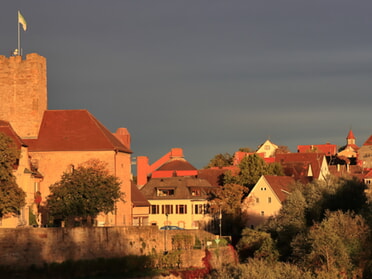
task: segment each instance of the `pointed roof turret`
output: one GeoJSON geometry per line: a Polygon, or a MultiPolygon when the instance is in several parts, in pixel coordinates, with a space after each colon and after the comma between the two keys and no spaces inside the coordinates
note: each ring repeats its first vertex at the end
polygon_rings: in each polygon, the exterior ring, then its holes
{"type": "Polygon", "coordinates": [[[349,140],[350,139],[354,139],[355,140],[356,139],[351,129],[350,130],[348,134],[346,139],[349,140]]]}

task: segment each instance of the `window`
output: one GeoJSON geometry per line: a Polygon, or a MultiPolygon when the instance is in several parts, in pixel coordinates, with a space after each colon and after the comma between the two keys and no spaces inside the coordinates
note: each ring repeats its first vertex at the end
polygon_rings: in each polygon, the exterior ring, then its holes
{"type": "Polygon", "coordinates": [[[266,191],[266,187],[261,187],[261,191],[266,191]]]}
{"type": "Polygon", "coordinates": [[[200,196],[201,194],[201,193],[200,189],[192,189],[191,191],[191,195],[194,196],[200,196]]]}
{"type": "Polygon", "coordinates": [[[166,188],[160,188],[158,189],[157,190],[157,196],[173,196],[174,194],[174,189],[166,188]]]}
{"type": "Polygon", "coordinates": [[[201,204],[195,204],[194,207],[194,214],[204,214],[205,209],[205,205],[201,204]]]}
{"type": "Polygon", "coordinates": [[[261,216],[264,216],[264,211],[261,211],[261,216]]]}
{"type": "Polygon", "coordinates": [[[151,205],[151,214],[159,214],[159,205],[151,205]]]}
{"type": "Polygon", "coordinates": [[[187,214],[187,205],[176,205],[176,214],[187,214]]]}
{"type": "Polygon", "coordinates": [[[173,214],[173,205],[162,205],[162,214],[173,214]]]}
{"type": "Polygon", "coordinates": [[[256,203],[259,203],[259,198],[256,198],[256,203]]]}
{"type": "Polygon", "coordinates": [[[271,203],[272,200],[271,197],[268,197],[268,203],[271,203]]]}

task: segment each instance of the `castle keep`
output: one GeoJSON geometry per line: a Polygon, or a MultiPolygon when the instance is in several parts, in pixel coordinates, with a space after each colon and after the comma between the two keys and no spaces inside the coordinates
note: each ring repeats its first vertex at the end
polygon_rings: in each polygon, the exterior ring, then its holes
{"type": "Polygon", "coordinates": [[[109,172],[119,178],[121,182],[121,192],[125,193],[126,202],[118,201],[115,207],[115,212],[108,214],[100,214],[97,221],[100,225],[131,225],[134,207],[131,201],[131,162],[130,135],[126,128],[119,128],[116,134],[112,133],[87,110],[47,110],[47,86],[46,59],[38,54],[27,54],[25,59],[20,56],[0,57],[0,132],[10,135],[14,141],[19,142],[18,147],[21,151],[21,159],[15,170],[15,174],[18,184],[26,193],[26,205],[21,211],[19,216],[0,218],[0,228],[35,225],[29,216],[33,215],[37,217],[37,225],[46,225],[51,221],[47,214],[46,199],[49,194],[49,186],[59,181],[63,173],[88,161],[97,160],[104,162],[109,172]]]}
{"type": "Polygon", "coordinates": [[[9,121],[14,129],[21,138],[37,138],[38,131],[44,112],[47,108],[47,88],[46,65],[46,59],[35,53],[27,54],[25,61],[21,56],[13,56],[8,58],[4,56],[0,56],[0,119],[9,121]]]}

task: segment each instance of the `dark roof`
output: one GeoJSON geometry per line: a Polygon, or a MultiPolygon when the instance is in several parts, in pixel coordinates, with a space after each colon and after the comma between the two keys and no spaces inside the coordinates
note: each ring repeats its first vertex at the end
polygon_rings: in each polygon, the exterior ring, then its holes
{"type": "Polygon", "coordinates": [[[361,166],[355,165],[342,165],[338,164],[340,165],[332,165],[328,166],[329,170],[331,174],[337,177],[356,177],[354,178],[362,179],[363,177],[363,170],[361,166]]]}
{"type": "Polygon", "coordinates": [[[175,158],[171,159],[158,168],[157,171],[172,170],[196,170],[196,168],[183,158],[175,158]]]}
{"type": "Polygon", "coordinates": [[[102,124],[90,113],[86,110],[49,110],[44,112],[43,119],[40,128],[38,138],[35,140],[24,140],[30,146],[29,151],[80,151],[115,150],[120,152],[131,153],[132,151],[122,143],[102,124]]]}
{"type": "Polygon", "coordinates": [[[205,199],[208,197],[208,193],[216,189],[216,187],[212,187],[210,183],[204,179],[192,177],[170,177],[168,178],[153,178],[146,184],[140,189],[141,193],[149,200],[157,200],[180,199],[205,199]],[[174,189],[174,195],[170,196],[157,196],[157,190],[157,189],[164,189],[174,189]],[[192,190],[195,189],[200,190],[200,196],[192,196],[192,190]]]}
{"type": "Polygon", "coordinates": [[[143,194],[141,192],[136,186],[134,183],[131,183],[131,200],[134,206],[150,206],[150,204],[143,194]]]}
{"type": "Polygon", "coordinates": [[[11,138],[18,149],[22,148],[20,147],[23,146],[27,146],[24,142],[17,134],[13,129],[10,123],[7,121],[0,120],[0,133],[2,133],[6,135],[11,138]]]}

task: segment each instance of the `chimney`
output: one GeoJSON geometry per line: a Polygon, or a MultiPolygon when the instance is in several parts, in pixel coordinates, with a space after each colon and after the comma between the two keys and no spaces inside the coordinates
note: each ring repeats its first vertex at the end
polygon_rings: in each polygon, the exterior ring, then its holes
{"type": "Polygon", "coordinates": [[[116,132],[114,134],[117,139],[121,141],[122,144],[126,146],[126,147],[130,149],[131,142],[131,138],[130,134],[126,128],[118,128],[116,132]]]}
{"type": "Polygon", "coordinates": [[[171,151],[170,157],[173,158],[178,157],[182,158],[184,157],[183,153],[183,149],[181,148],[172,148],[171,151]]]}
{"type": "Polygon", "coordinates": [[[149,165],[149,158],[146,156],[137,156],[137,184],[138,186],[142,186],[146,184],[147,182],[147,177],[149,170],[150,166],[149,165]]]}

